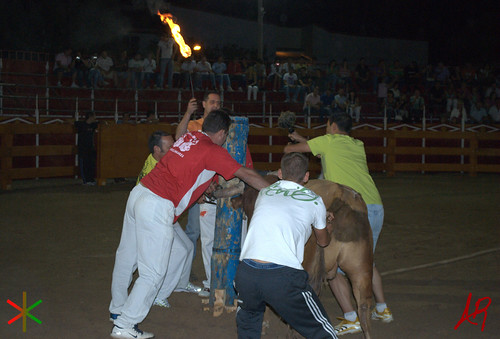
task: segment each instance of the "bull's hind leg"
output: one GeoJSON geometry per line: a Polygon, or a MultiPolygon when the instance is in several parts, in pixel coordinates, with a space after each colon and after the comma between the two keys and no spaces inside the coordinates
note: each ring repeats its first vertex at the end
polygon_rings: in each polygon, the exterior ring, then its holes
{"type": "Polygon", "coordinates": [[[364,333],[366,339],[371,339],[370,332],[371,327],[370,324],[370,316],[372,301],[372,294],[371,271],[370,267],[365,267],[360,272],[356,272],[350,275],[349,277],[351,281],[354,297],[357,303],[357,307],[358,315],[361,327],[364,333]]]}
{"type": "Polygon", "coordinates": [[[357,309],[359,321],[366,339],[371,339],[370,322],[370,315],[372,303],[372,285],[373,263],[373,255],[369,246],[365,246],[359,243],[353,243],[352,246],[346,246],[343,250],[344,252],[339,255],[339,264],[346,273],[351,282],[353,294],[357,304],[357,309]]]}

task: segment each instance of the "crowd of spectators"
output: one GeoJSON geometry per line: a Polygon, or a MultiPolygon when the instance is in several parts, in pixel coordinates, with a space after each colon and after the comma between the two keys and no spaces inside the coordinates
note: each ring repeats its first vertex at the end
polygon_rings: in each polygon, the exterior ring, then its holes
{"type": "Polygon", "coordinates": [[[365,58],[360,58],[356,65],[345,59],[338,63],[334,59],[327,65],[318,65],[315,60],[304,57],[273,60],[269,63],[259,59],[253,59],[245,55],[227,60],[220,54],[212,61],[202,54],[184,58],[178,53],[172,38],[168,35],[161,38],[156,54],[152,50],[144,57],[137,52],[130,58],[125,50],[114,59],[105,51],[85,56],[79,51],[73,54],[69,47],[55,57],[54,72],[57,76],[57,85],[61,86],[62,76],[72,77],[71,87],[82,87],[97,88],[105,86],[138,89],[155,89],[178,88],[199,90],[238,91],[247,93],[247,100],[257,100],[258,93],[264,91],[283,92],[285,102],[302,103],[304,113],[323,120],[331,111],[348,111],[355,121],[363,120],[362,108],[368,98],[373,98],[379,113],[391,121],[420,122],[423,116],[437,121],[458,123],[462,121],[474,123],[500,122],[499,103],[500,89],[500,74],[489,63],[476,68],[471,63],[450,67],[441,62],[436,65],[419,65],[415,62],[403,66],[398,60],[389,63],[383,60],[372,66],[366,64],[365,58]]]}

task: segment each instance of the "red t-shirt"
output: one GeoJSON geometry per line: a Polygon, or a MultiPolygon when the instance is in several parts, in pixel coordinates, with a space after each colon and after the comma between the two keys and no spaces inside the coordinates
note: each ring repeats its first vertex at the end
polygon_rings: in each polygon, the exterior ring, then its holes
{"type": "Polygon", "coordinates": [[[207,188],[216,173],[220,174],[227,180],[232,179],[236,171],[242,166],[235,161],[225,149],[213,143],[205,133],[197,131],[184,134],[176,142],[150,173],[141,180],[142,184],[160,197],[170,200],[175,205],[175,222],[185,209],[195,202],[207,188]]]}

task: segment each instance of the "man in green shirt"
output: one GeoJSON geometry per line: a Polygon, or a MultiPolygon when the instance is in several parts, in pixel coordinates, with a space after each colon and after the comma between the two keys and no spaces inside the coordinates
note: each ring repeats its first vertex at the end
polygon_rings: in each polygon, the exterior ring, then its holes
{"type": "MultiPolygon", "coordinates": [[[[308,141],[296,132],[290,133],[289,138],[300,143],[287,145],[284,153],[295,152],[310,152],[316,156],[320,156],[325,179],[350,187],[360,193],[367,205],[369,222],[372,229],[373,239],[373,250],[375,251],[376,243],[382,228],[384,215],[384,210],[379,193],[372,178],[369,173],[363,142],[348,136],[352,126],[352,118],[344,112],[331,115],[327,123],[326,134],[308,141]]],[[[335,278],[329,282],[330,286],[344,313],[344,318],[338,318],[342,320],[335,328],[338,335],[361,332],[361,326],[350,297],[352,293],[349,285],[344,276],[344,272],[339,271],[335,278]]],[[[372,311],[372,319],[391,323],[393,316],[385,302],[381,276],[374,265],[372,283],[377,307],[372,311]]]]}

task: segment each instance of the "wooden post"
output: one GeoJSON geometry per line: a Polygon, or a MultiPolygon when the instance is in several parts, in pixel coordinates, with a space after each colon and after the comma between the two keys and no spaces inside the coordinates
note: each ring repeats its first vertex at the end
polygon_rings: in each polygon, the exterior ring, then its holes
{"type": "Polygon", "coordinates": [[[470,139],[469,144],[470,149],[469,158],[470,169],[469,170],[469,175],[474,177],[477,175],[478,159],[478,138],[477,133],[478,132],[474,133],[470,139]]]}
{"type": "Polygon", "coordinates": [[[386,167],[387,175],[390,176],[394,176],[395,172],[395,171],[394,167],[396,158],[395,160],[396,155],[395,154],[396,140],[395,133],[392,131],[386,131],[387,136],[388,140],[387,152],[386,153],[388,154],[386,167]]]}
{"type": "Polygon", "coordinates": [[[12,164],[12,158],[13,136],[13,130],[11,125],[4,125],[0,131],[4,130],[3,133],[0,133],[1,140],[0,147],[0,182],[2,190],[10,190],[12,187],[12,180],[11,176],[12,164]]]}
{"type": "MultiPolygon", "coordinates": [[[[217,207],[213,249],[211,261],[211,278],[210,305],[216,306],[219,313],[221,300],[224,300],[226,306],[233,306],[236,297],[233,285],[233,283],[239,261],[239,257],[241,250],[241,238],[242,216],[243,214],[241,209],[236,210],[231,206],[230,198],[218,199],[217,207]],[[218,305],[214,305],[215,299],[215,290],[218,294],[218,305]],[[220,291],[225,289],[225,293],[220,291]]],[[[230,127],[228,137],[224,146],[235,160],[241,164],[245,165],[248,132],[249,132],[248,118],[244,117],[232,117],[233,122],[230,127]]],[[[240,180],[236,178],[226,182],[220,177],[219,182],[224,188],[238,184],[240,180]]]]}

